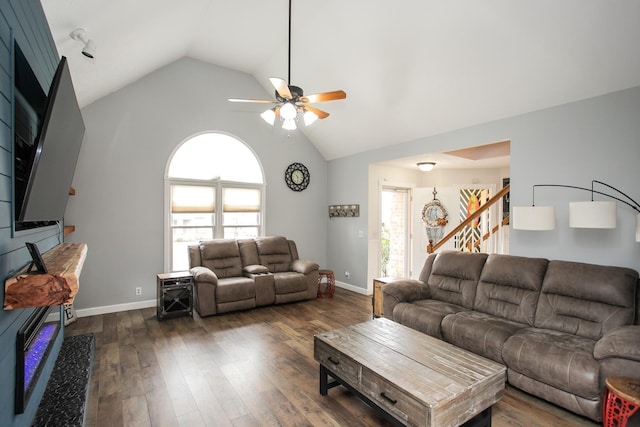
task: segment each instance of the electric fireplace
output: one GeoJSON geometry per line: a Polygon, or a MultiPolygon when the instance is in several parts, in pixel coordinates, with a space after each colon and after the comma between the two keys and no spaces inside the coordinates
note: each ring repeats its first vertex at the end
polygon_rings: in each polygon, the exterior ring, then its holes
{"type": "Polygon", "coordinates": [[[16,346],[16,379],[15,402],[15,414],[23,413],[55,341],[60,329],[60,319],[53,322],[46,322],[47,317],[53,307],[37,307],[18,331],[16,346]]]}

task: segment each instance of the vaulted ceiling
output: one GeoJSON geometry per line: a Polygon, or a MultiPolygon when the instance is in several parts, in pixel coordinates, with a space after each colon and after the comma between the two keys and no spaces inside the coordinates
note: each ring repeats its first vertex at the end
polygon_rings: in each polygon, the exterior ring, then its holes
{"type": "MultiPolygon", "coordinates": [[[[303,87],[307,93],[344,89],[348,99],[321,105],[331,116],[303,130],[327,160],[640,85],[640,2],[636,0],[450,0],[293,0],[293,26],[291,83],[303,87]]],[[[59,53],[68,57],[81,107],[85,106],[182,57],[187,56],[251,74],[265,87],[265,96],[272,96],[268,77],[287,78],[288,0],[41,0],[59,53]],[[89,60],[80,54],[82,46],[68,35],[80,26],[97,45],[95,59],[89,60]]],[[[247,110],[256,110],[256,121],[264,106],[246,105],[247,110]]]]}

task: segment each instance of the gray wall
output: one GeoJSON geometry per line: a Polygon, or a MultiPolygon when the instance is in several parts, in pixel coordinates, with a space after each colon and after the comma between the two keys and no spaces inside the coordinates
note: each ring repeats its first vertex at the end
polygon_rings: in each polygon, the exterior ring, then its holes
{"type": "MultiPolygon", "coordinates": [[[[26,241],[37,243],[43,253],[59,243],[58,228],[54,226],[34,231],[27,231],[14,235],[13,230],[12,200],[13,184],[12,164],[13,148],[13,63],[14,37],[25,55],[46,94],[59,60],[59,57],[52,39],[39,1],[35,0],[10,1],[2,0],[0,4],[0,276],[3,282],[31,260],[25,246],[26,241]]],[[[15,358],[16,334],[19,328],[33,311],[33,309],[18,309],[10,311],[0,310],[0,397],[0,426],[25,426],[30,425],[61,345],[63,334],[60,333],[24,413],[20,415],[14,416],[15,358]]],[[[2,297],[4,301],[4,285],[2,285],[2,297]]]]}
{"type": "Polygon", "coordinates": [[[326,198],[326,163],[319,153],[299,131],[289,138],[281,129],[269,126],[260,119],[259,114],[265,107],[248,104],[232,104],[227,99],[231,97],[265,98],[270,97],[252,76],[187,58],[183,58],[84,108],[83,114],[87,130],[73,181],[76,195],[70,199],[65,218],[67,223],[76,225],[76,231],[67,240],[87,243],[88,251],[75,304],[77,310],[100,307],[147,302],[155,298],[156,288],[155,274],[163,272],[164,218],[164,179],[166,165],[173,150],[184,140],[200,132],[219,131],[233,135],[249,145],[255,152],[264,169],[266,186],[266,235],[283,235],[296,241],[300,256],[324,265],[326,260],[327,203],[326,198]],[[311,177],[309,188],[301,192],[291,191],[284,182],[284,171],[291,162],[302,162],[308,167],[311,177]],[[135,296],[134,287],[142,287],[142,296],[135,296]]]}
{"type": "MultiPolygon", "coordinates": [[[[363,238],[357,238],[359,230],[366,230],[368,213],[366,199],[370,163],[424,153],[441,152],[506,140],[511,140],[511,206],[531,206],[532,185],[550,183],[590,187],[592,178],[603,181],[625,192],[635,200],[640,202],[640,139],[640,86],[630,89],[560,106],[450,132],[356,155],[330,161],[328,165],[328,184],[329,204],[347,203],[360,203],[361,217],[352,221],[330,221],[328,236],[328,267],[338,272],[351,271],[351,278],[336,277],[354,288],[367,289],[368,248],[377,238],[377,231],[370,228],[363,238]]],[[[536,191],[536,205],[554,204],[556,208],[556,230],[539,232],[513,230],[510,234],[510,254],[532,256],[630,267],[640,271],[640,243],[635,242],[635,211],[618,203],[618,227],[613,230],[581,230],[568,228],[568,201],[588,201],[591,196],[587,192],[565,189],[542,188],[536,191]]]]}

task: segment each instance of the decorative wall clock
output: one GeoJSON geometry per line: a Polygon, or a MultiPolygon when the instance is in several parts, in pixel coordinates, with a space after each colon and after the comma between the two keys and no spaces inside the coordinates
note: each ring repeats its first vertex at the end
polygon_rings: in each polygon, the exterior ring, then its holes
{"type": "Polygon", "coordinates": [[[285,181],[287,185],[291,190],[296,191],[302,191],[308,187],[310,180],[310,174],[306,166],[301,163],[296,162],[289,165],[286,170],[284,175],[285,181]]]}

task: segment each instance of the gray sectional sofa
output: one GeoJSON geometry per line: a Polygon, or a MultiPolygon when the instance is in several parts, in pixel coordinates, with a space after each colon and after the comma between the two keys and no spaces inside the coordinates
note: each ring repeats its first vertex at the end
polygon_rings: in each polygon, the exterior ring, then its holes
{"type": "Polygon", "coordinates": [[[199,315],[203,317],[232,311],[250,309],[256,307],[316,298],[318,282],[318,263],[299,259],[296,243],[281,236],[273,236],[250,239],[217,239],[201,242],[197,245],[188,246],[190,270],[194,277],[194,306],[199,315]]]}
{"type": "Polygon", "coordinates": [[[602,420],[601,403],[605,378],[609,376],[626,376],[637,377],[640,373],[640,331],[638,273],[632,269],[581,263],[502,255],[454,252],[444,252],[428,256],[418,280],[398,280],[383,286],[383,311],[385,317],[503,364],[507,367],[507,379],[510,384],[569,410],[597,421],[602,420]]]}

